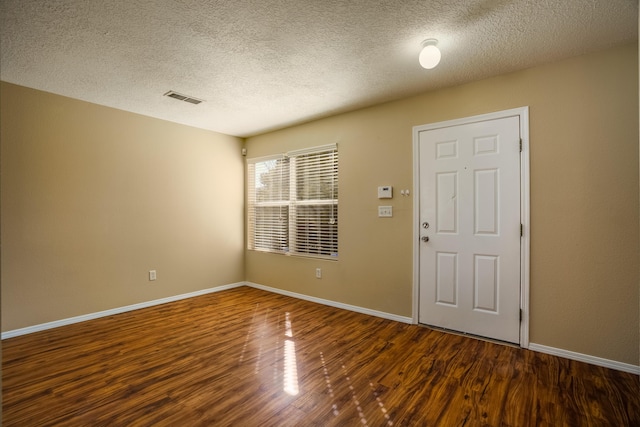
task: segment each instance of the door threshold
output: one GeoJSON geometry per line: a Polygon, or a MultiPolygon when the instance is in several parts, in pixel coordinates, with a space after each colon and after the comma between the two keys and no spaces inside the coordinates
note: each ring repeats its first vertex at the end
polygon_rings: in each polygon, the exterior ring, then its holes
{"type": "Polygon", "coordinates": [[[510,342],[482,336],[441,327],[430,325],[418,323],[418,326],[440,332],[461,336],[475,339],[483,341],[507,346],[515,348],[523,348],[518,344],[510,342]]]}

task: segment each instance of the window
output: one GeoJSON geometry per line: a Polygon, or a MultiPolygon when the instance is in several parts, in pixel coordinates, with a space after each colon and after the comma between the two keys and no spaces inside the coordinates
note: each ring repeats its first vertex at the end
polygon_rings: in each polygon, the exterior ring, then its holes
{"type": "Polygon", "coordinates": [[[286,254],[332,258],[338,258],[338,154],[336,145],[331,145],[292,152],[282,155],[248,160],[248,249],[286,254]]]}

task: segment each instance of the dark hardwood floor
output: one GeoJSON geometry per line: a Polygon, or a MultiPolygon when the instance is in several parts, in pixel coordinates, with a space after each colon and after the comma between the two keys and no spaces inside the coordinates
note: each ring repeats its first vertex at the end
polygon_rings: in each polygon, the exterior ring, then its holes
{"type": "Polygon", "coordinates": [[[638,376],[526,350],[363,315],[244,287],[13,338],[3,341],[3,424],[8,426],[413,426],[640,426],[640,381],[638,376]]]}

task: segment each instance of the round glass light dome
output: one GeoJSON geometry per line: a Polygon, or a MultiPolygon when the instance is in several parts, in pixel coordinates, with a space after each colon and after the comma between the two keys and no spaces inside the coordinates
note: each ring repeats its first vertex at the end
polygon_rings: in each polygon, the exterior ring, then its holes
{"type": "Polygon", "coordinates": [[[419,62],[422,67],[426,69],[432,69],[436,67],[439,63],[441,58],[441,53],[439,49],[433,44],[429,44],[424,47],[420,53],[419,58],[419,62]]]}

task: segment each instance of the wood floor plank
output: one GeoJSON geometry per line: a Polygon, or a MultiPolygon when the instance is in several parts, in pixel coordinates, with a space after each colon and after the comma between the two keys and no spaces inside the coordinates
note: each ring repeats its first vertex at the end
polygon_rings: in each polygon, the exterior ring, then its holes
{"type": "Polygon", "coordinates": [[[377,318],[243,287],[9,339],[3,342],[3,422],[5,426],[342,426],[640,426],[640,381],[638,376],[522,349],[377,318]]]}

